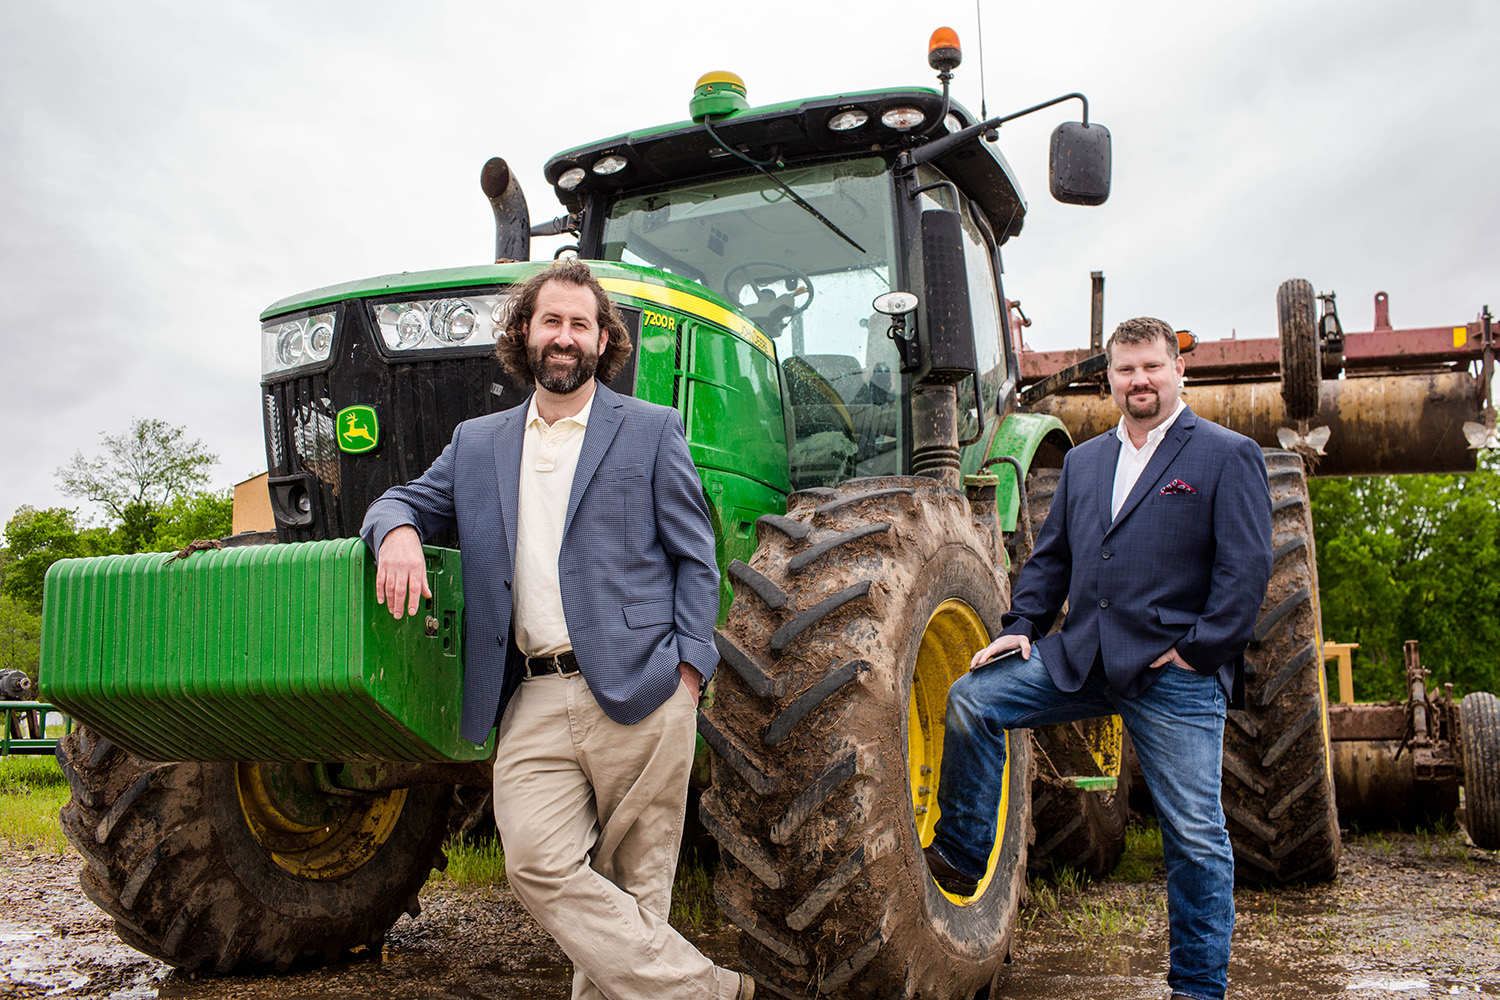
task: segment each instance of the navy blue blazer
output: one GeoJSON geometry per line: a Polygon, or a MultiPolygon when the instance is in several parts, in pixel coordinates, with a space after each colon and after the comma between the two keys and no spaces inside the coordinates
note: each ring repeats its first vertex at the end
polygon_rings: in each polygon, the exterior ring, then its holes
{"type": "Polygon", "coordinates": [[[1003,634],[1022,634],[1038,643],[1051,678],[1061,691],[1078,691],[1099,658],[1112,692],[1137,697],[1160,675],[1148,665],[1173,646],[1195,672],[1218,675],[1234,706],[1243,700],[1243,652],[1252,635],[1271,574],[1272,530],[1268,480],[1262,452],[1252,440],[1184,410],[1166,434],[1114,520],[1110,512],[1120,441],[1113,430],[1074,447],[1066,456],[1051,510],[1019,575],[1010,611],[1003,617],[1003,634]],[[1069,612],[1061,632],[1047,636],[1066,598],[1069,612]]]}
{"type": "MultiPolygon", "coordinates": [[[[681,682],[678,663],[687,661],[707,680],[720,661],[713,634],[719,603],[715,540],[701,482],[691,460],[680,416],[672,409],[619,395],[598,383],[571,490],[559,560],[559,575],[565,619],[581,672],[604,712],[617,723],[634,724],[662,705],[681,682]]],[[[465,599],[465,676],[460,731],[463,738],[482,744],[521,679],[523,664],[512,640],[512,584],[516,538],[520,463],[527,404],[458,424],[450,443],[422,477],[387,491],[369,507],[360,533],[373,553],[392,528],[412,524],[424,539],[456,525],[460,541],[465,599]]]]}

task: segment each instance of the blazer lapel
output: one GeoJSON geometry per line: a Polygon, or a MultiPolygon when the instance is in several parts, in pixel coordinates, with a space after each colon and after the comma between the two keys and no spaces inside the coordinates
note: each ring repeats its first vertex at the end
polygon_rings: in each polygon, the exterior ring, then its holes
{"type": "Polygon", "coordinates": [[[584,492],[597,470],[619,428],[622,416],[622,403],[618,395],[600,382],[596,387],[594,400],[581,448],[572,484],[563,533],[566,537],[584,492]]]}
{"type": "Polygon", "coordinates": [[[518,515],[519,473],[525,427],[525,416],[529,408],[529,402],[511,409],[497,425],[494,444],[498,493],[500,501],[502,528],[506,542],[511,566],[515,565],[515,552],[518,515]]]}
{"type": "Polygon", "coordinates": [[[1189,439],[1197,418],[1188,407],[1179,417],[1160,444],[1124,502],[1118,514],[1112,521],[1112,527],[1122,522],[1153,488],[1171,462],[1189,439]]]}
{"type": "Polygon", "coordinates": [[[1098,479],[1092,493],[1098,499],[1103,532],[1108,533],[1112,519],[1111,513],[1114,483],[1121,445],[1116,427],[1107,432],[1108,438],[1104,449],[1105,455],[1101,458],[1097,472],[1098,479]]]}

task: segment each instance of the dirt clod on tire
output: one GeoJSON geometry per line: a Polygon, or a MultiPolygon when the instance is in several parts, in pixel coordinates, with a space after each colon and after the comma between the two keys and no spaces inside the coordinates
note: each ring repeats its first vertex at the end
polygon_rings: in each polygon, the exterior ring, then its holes
{"type": "Polygon", "coordinates": [[[421,786],[371,798],[373,807],[355,812],[360,824],[341,830],[333,823],[334,835],[344,834],[344,852],[324,854],[343,864],[295,873],[296,860],[275,853],[265,841],[293,842],[296,833],[253,831],[242,801],[247,764],[154,762],[137,759],[84,727],[61,740],[56,753],[73,793],[60,815],[64,831],[83,859],[82,888],[92,901],[113,918],[118,935],[130,946],[184,970],[285,969],[294,962],[334,960],[349,950],[366,946],[377,954],[385,932],[403,912],[418,913],[417,893],[432,867],[446,864],[440,847],[447,827],[450,786],[421,786]]]}
{"type": "Polygon", "coordinates": [[[1329,743],[1313,532],[1306,479],[1301,458],[1292,452],[1267,450],[1265,457],[1270,483],[1273,517],[1273,570],[1246,659],[1245,709],[1229,711],[1225,729],[1222,801],[1235,854],[1237,879],[1258,885],[1331,880],[1336,873],[1341,847],[1329,743]]]}
{"type": "Polygon", "coordinates": [[[970,997],[989,987],[1007,955],[1024,878],[1029,823],[1030,737],[1012,733],[1000,835],[988,880],[970,901],[951,898],[932,881],[921,850],[931,837],[947,686],[966,669],[969,656],[998,631],[1009,588],[993,564],[988,535],[972,519],[967,499],[933,480],[893,477],[857,480],[792,495],[787,515],[762,517],[753,562],[731,565],[736,597],[718,642],[726,664],[719,672],[713,705],[700,717],[700,730],[716,754],[712,786],[704,795],[700,813],[723,851],[714,889],[721,908],[741,929],[741,958],[757,977],[782,994],[857,998],[970,997]]]}

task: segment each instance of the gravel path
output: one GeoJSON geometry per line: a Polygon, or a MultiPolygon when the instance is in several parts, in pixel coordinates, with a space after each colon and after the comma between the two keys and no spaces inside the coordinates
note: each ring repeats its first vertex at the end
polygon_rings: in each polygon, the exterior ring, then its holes
{"type": "MultiPolygon", "coordinates": [[[[393,929],[380,959],[272,976],[223,978],[180,976],[123,945],[77,887],[78,856],[37,856],[0,844],[0,996],[17,1000],[50,997],[138,1000],[159,997],[192,1000],[564,1000],[569,994],[569,968],[562,955],[504,888],[463,889],[435,880],[422,892],[423,912],[416,921],[404,916],[393,929]]],[[[1274,1000],[1337,996],[1351,999],[1500,996],[1500,856],[1468,847],[1460,835],[1379,834],[1348,839],[1339,878],[1334,885],[1279,891],[1240,891],[1230,996],[1274,1000]]],[[[1160,877],[1138,885],[1099,883],[1081,892],[1050,888],[1037,894],[1022,915],[1014,961],[1002,979],[1004,996],[1064,1000],[1165,998],[1166,924],[1163,886],[1160,877]]],[[[699,942],[717,961],[733,964],[735,931],[729,927],[699,942]]]]}

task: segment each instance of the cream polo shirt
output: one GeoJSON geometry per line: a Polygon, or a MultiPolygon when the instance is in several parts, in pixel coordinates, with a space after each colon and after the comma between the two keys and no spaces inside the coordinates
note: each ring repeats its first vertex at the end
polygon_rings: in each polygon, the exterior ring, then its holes
{"type": "Polygon", "coordinates": [[[1112,520],[1117,516],[1125,501],[1171,426],[1186,407],[1184,402],[1180,397],[1176,408],[1170,417],[1148,432],[1146,440],[1140,449],[1136,449],[1131,441],[1122,416],[1117,428],[1117,435],[1121,443],[1114,480],[1111,513],[1112,520]]]}
{"type": "Polygon", "coordinates": [[[526,656],[549,656],[570,651],[572,646],[566,623],[560,588],[559,560],[572,484],[595,394],[591,395],[578,414],[548,424],[539,415],[534,394],[527,411],[520,466],[513,601],[513,626],[517,646],[526,656]]]}

